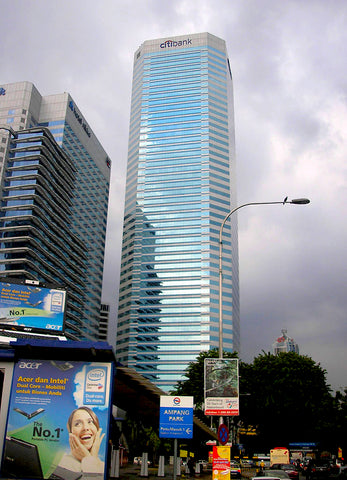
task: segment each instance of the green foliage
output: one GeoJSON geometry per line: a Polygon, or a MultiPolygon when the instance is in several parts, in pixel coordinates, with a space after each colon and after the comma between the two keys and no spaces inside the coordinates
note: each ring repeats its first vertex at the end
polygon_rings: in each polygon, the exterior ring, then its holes
{"type": "MultiPolygon", "coordinates": [[[[235,423],[242,424],[243,427],[251,426],[257,428],[258,436],[251,438],[241,437],[241,443],[252,442],[255,448],[273,448],[277,446],[287,446],[292,442],[317,442],[322,447],[336,452],[337,445],[342,447],[347,426],[347,388],[343,393],[339,392],[333,397],[329,386],[326,382],[326,371],[309,357],[300,355],[292,352],[275,355],[263,352],[250,364],[240,362],[239,366],[240,402],[240,416],[235,423]]],[[[173,394],[194,396],[194,401],[199,411],[194,412],[200,416],[204,398],[204,358],[218,358],[218,349],[200,353],[195,362],[190,363],[185,372],[186,380],[179,382],[177,387],[173,394]]],[[[238,354],[223,353],[224,358],[235,358],[238,354]]]]}
{"type": "Polygon", "coordinates": [[[331,427],[331,419],[333,415],[333,402],[329,387],[326,383],[326,371],[309,357],[290,352],[277,355],[263,354],[255,358],[253,364],[245,366],[241,373],[240,390],[252,394],[244,399],[241,412],[243,423],[251,425],[257,425],[260,437],[263,442],[271,446],[286,445],[290,442],[304,441],[309,442],[325,442],[327,433],[331,427]]]}

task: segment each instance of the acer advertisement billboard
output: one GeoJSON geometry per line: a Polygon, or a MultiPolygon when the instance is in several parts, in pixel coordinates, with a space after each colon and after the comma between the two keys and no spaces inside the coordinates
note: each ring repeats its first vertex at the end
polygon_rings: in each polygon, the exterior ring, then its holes
{"type": "Polygon", "coordinates": [[[16,363],[14,369],[6,430],[6,436],[1,469],[1,476],[22,479],[36,478],[47,479],[53,474],[65,480],[75,480],[92,476],[94,480],[104,480],[106,476],[107,445],[111,403],[111,384],[113,364],[108,362],[96,362],[19,359],[16,363]]]}
{"type": "Polygon", "coordinates": [[[28,283],[18,281],[18,283],[11,279],[10,281],[0,280],[0,329],[8,330],[23,331],[42,333],[64,333],[64,326],[66,299],[66,292],[65,290],[44,285],[37,282],[28,283]]]}

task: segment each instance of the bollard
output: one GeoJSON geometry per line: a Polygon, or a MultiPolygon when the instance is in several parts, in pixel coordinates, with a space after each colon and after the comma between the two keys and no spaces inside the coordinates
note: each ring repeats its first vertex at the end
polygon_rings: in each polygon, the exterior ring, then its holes
{"type": "Polygon", "coordinates": [[[165,463],[164,456],[160,456],[159,458],[158,475],[156,476],[160,477],[164,477],[165,475],[165,463]]]}
{"type": "Polygon", "coordinates": [[[176,475],[179,476],[181,476],[181,458],[179,457],[177,457],[176,475]]]}
{"type": "Polygon", "coordinates": [[[148,477],[148,453],[144,453],[142,454],[141,469],[140,476],[143,477],[148,477]]]}
{"type": "Polygon", "coordinates": [[[116,448],[112,445],[111,453],[110,470],[110,478],[119,478],[119,450],[115,449],[116,448]],[[117,463],[118,461],[118,465],[117,463]]]}
{"type": "Polygon", "coordinates": [[[119,478],[120,474],[120,450],[118,449],[116,450],[114,450],[114,458],[115,456],[114,463],[114,476],[115,478],[119,478]]]}

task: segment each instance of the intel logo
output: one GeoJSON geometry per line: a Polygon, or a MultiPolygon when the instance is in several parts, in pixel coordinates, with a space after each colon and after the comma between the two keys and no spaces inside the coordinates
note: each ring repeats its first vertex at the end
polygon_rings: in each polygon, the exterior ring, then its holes
{"type": "Polygon", "coordinates": [[[90,381],[94,382],[99,381],[103,379],[105,375],[105,373],[103,370],[99,369],[95,369],[88,372],[87,377],[88,381],[90,381]]]}

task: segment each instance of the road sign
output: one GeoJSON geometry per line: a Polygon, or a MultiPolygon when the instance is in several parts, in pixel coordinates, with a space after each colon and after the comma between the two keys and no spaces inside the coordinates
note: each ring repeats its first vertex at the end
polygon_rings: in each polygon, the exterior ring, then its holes
{"type": "Polygon", "coordinates": [[[159,438],[184,438],[186,439],[193,438],[193,397],[183,396],[184,397],[174,396],[160,396],[160,415],[159,438]]]}
{"type": "Polygon", "coordinates": [[[226,425],[224,424],[220,424],[218,430],[218,441],[219,441],[221,445],[225,445],[229,440],[229,431],[226,425]]]}

